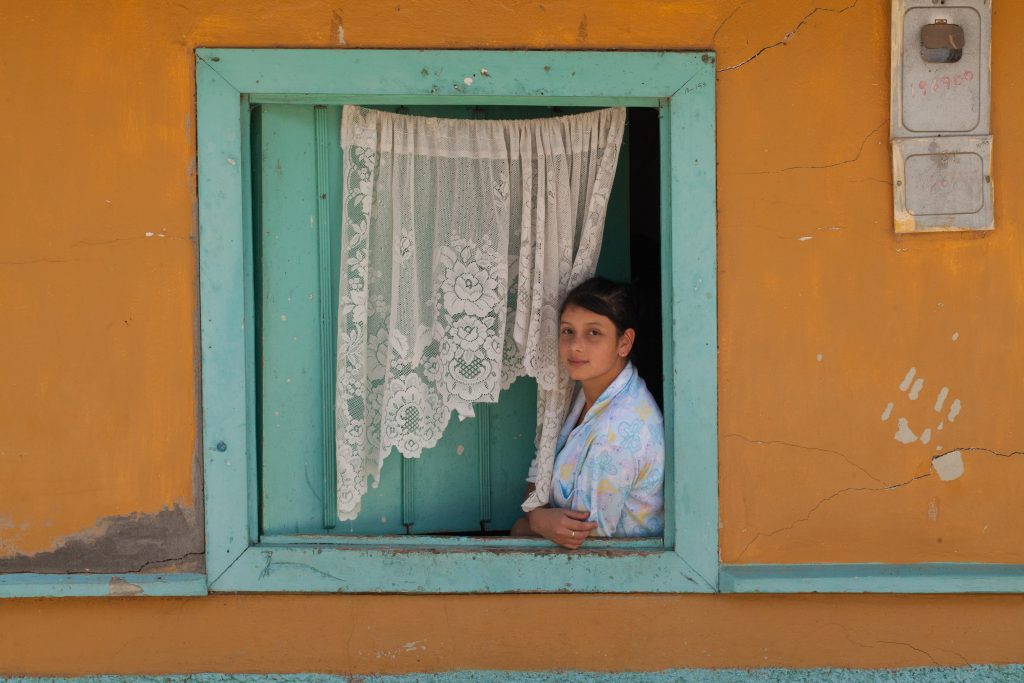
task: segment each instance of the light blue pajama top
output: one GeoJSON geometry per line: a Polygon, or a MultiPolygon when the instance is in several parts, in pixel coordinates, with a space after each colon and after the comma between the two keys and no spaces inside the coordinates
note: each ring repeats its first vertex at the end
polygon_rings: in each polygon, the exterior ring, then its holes
{"type": "Polygon", "coordinates": [[[604,391],[577,426],[585,400],[582,390],[578,387],[570,410],[559,436],[554,466],[550,506],[591,512],[589,521],[598,522],[598,527],[590,534],[594,536],[637,537],[662,535],[664,526],[663,486],[664,476],[664,427],[660,410],[631,362],[604,391]]]}

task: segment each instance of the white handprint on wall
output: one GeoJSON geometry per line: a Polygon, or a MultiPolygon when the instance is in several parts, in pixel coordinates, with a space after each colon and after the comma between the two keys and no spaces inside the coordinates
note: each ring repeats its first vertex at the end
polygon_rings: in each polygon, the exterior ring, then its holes
{"type": "MultiPolygon", "coordinates": [[[[956,420],[962,409],[961,401],[956,397],[946,405],[949,398],[949,388],[943,385],[937,393],[933,407],[937,422],[932,426],[925,426],[919,434],[914,431],[907,417],[897,417],[897,427],[893,439],[905,445],[917,442],[927,445],[932,439],[934,435],[943,430],[947,422],[951,424],[956,420]]],[[[933,457],[932,465],[941,480],[948,481],[955,479],[962,475],[964,470],[961,451],[956,450],[933,457]]],[[[916,367],[910,367],[898,389],[911,401],[917,401],[924,387],[924,378],[916,376],[917,372],[916,367]]],[[[881,416],[882,422],[888,422],[894,410],[895,402],[888,402],[881,416]]],[[[937,444],[935,451],[942,451],[942,446],[937,444]]],[[[954,335],[954,342],[958,335],[954,335]]]]}
{"type": "MultiPolygon", "coordinates": [[[[949,388],[944,386],[938,391],[933,408],[938,420],[934,427],[930,426],[924,428],[919,434],[914,431],[906,417],[897,417],[897,429],[893,437],[901,443],[908,444],[920,441],[923,444],[929,444],[934,434],[944,429],[946,422],[953,423],[960,414],[962,407],[960,400],[955,398],[950,402],[947,410],[946,403],[949,396],[949,388]],[[945,418],[941,416],[946,411],[945,418]]],[[[916,376],[916,367],[910,367],[899,387],[900,391],[906,393],[909,400],[914,401],[918,400],[924,387],[924,379],[916,376]]],[[[895,402],[888,402],[881,417],[883,422],[888,422],[895,406],[895,402]]],[[[941,450],[940,446],[935,450],[941,450]]]]}

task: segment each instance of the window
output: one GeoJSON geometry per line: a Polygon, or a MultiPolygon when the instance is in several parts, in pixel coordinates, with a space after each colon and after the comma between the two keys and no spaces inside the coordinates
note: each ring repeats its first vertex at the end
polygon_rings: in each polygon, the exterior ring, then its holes
{"type": "MultiPolygon", "coordinates": [[[[494,404],[478,404],[476,418],[450,421],[440,443],[416,460],[393,455],[386,460],[379,487],[368,490],[357,520],[338,522],[334,502],[334,329],[338,295],[341,151],[338,144],[341,106],[270,103],[251,107],[252,155],[254,274],[257,347],[257,449],[260,474],[260,538],[299,533],[335,536],[413,534],[506,534],[522,512],[520,506],[536,423],[536,384],[523,377],[494,404]]],[[[658,166],[649,151],[659,149],[657,108],[630,108],[608,213],[598,273],[620,281],[635,276],[651,302],[634,359],[656,396],[661,394],[662,375],[660,307],[660,269],[647,266],[659,263],[658,166]]],[[[576,108],[537,106],[378,106],[401,113],[452,118],[519,119],[578,113],[576,108]]]]}
{"type": "Polygon", "coordinates": [[[714,60],[710,54],[243,50],[200,50],[197,54],[204,433],[209,581],[212,590],[446,591],[711,591],[717,583],[717,505],[714,222],[714,60]],[[336,286],[336,197],[329,191],[341,104],[348,102],[445,116],[546,115],[552,108],[630,107],[631,153],[621,155],[617,210],[633,214],[633,234],[610,212],[608,241],[623,248],[603,250],[601,269],[619,278],[629,273],[628,247],[643,256],[632,263],[661,273],[663,396],[667,438],[666,529],[664,539],[590,541],[577,553],[562,552],[544,540],[481,536],[426,536],[422,533],[501,531],[515,514],[526,462],[487,456],[488,445],[507,441],[508,434],[487,434],[487,412],[505,411],[489,424],[532,439],[532,395],[522,379],[473,425],[452,423],[438,452],[419,461],[388,458],[380,489],[371,490],[357,525],[333,522],[324,475],[325,416],[333,415],[330,353],[324,341],[293,330],[332,329],[331,300],[318,294],[336,286]],[[431,506],[429,492],[441,479],[463,491],[464,505],[454,509],[431,506]],[[442,458],[457,458],[459,445],[480,463],[453,483],[442,458]],[[308,232],[275,233],[273,225],[308,223],[308,232]],[[661,223],[660,236],[641,228],[661,223]],[[642,179],[630,192],[625,182],[642,179]]]}

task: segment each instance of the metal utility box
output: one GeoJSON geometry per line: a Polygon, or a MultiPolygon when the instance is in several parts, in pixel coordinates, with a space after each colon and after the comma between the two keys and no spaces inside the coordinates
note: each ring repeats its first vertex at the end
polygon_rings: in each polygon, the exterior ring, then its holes
{"type": "Polygon", "coordinates": [[[956,230],[989,230],[993,228],[993,186],[991,174],[990,88],[991,0],[893,0],[892,33],[891,135],[893,146],[894,194],[894,226],[898,233],[956,230]]]}

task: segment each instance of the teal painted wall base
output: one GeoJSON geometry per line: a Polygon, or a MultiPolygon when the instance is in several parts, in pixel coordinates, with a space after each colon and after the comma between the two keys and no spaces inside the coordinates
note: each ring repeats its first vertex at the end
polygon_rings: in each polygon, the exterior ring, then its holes
{"type": "Polygon", "coordinates": [[[860,669],[786,669],[776,668],[749,670],[729,669],[681,669],[652,672],[605,673],[569,671],[535,672],[483,671],[467,671],[432,674],[339,676],[308,674],[275,675],[271,674],[201,674],[162,676],[96,676],[73,678],[0,678],[0,683],[39,683],[43,681],[72,681],[76,683],[278,683],[508,683],[513,680],[531,683],[628,683],[637,682],[672,683],[915,683],[938,681],[945,683],[1018,683],[1024,679],[1024,665],[970,666],[951,668],[938,667],[870,670],[860,669]]]}
{"type": "Polygon", "coordinates": [[[208,595],[206,574],[142,574],[136,573],[114,574],[46,574],[21,573],[0,575],[0,598],[74,597],[119,596],[193,596],[208,595]]]}

